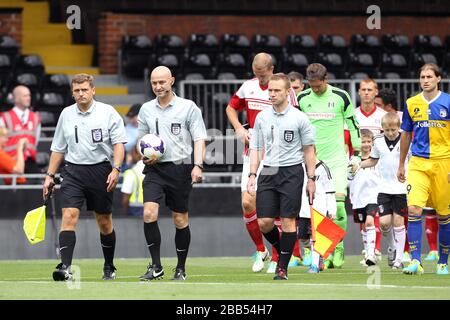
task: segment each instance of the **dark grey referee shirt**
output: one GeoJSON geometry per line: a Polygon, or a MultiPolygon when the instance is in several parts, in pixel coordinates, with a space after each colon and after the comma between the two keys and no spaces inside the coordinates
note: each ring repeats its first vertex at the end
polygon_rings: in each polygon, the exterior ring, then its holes
{"type": "Polygon", "coordinates": [[[257,116],[255,121],[253,137],[250,141],[250,149],[265,150],[264,161],[264,166],[277,167],[282,167],[295,165],[304,162],[303,145],[313,145],[315,142],[315,130],[307,116],[299,110],[289,105],[283,112],[279,113],[272,107],[261,111],[257,116]]]}
{"type": "Polygon", "coordinates": [[[126,136],[123,119],[120,115],[112,106],[94,100],[91,106],[86,112],[82,112],[76,104],[67,107],[62,111],[56,127],[55,133],[51,147],[51,151],[65,154],[65,160],[72,163],[87,165],[100,163],[106,161],[112,162],[113,156],[113,144],[126,143],[126,136]]]}
{"type": "Polygon", "coordinates": [[[192,152],[192,141],[203,140],[207,138],[206,130],[200,109],[193,101],[179,97],[174,94],[174,96],[169,105],[164,108],[161,107],[157,98],[143,104],[138,115],[138,136],[141,137],[146,134],[151,133],[159,135],[165,143],[166,150],[159,162],[167,162],[190,161],[190,156],[192,152]]]}

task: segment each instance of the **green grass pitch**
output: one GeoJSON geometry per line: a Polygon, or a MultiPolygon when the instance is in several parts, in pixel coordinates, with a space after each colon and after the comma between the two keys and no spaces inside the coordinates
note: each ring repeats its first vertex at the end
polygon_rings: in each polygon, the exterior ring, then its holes
{"type": "Polygon", "coordinates": [[[418,276],[403,275],[400,271],[392,270],[387,267],[385,256],[373,273],[367,273],[367,269],[359,264],[360,256],[347,256],[344,268],[327,270],[319,274],[308,274],[305,267],[297,267],[289,268],[289,281],[273,281],[273,274],[253,273],[251,269],[252,262],[250,258],[236,257],[210,258],[188,258],[187,267],[188,276],[186,282],[175,282],[170,280],[177,259],[169,258],[162,260],[165,270],[165,276],[163,280],[148,282],[139,282],[138,277],[145,272],[148,259],[115,259],[117,270],[117,280],[105,282],[101,280],[103,259],[74,259],[73,264],[79,267],[78,281],[71,283],[54,282],[51,277],[53,269],[57,265],[57,260],[38,260],[0,261],[0,299],[111,299],[194,300],[198,299],[213,300],[230,300],[249,299],[254,300],[277,299],[388,299],[450,299],[450,276],[439,276],[435,274],[435,262],[424,262],[425,274],[418,276]]]}

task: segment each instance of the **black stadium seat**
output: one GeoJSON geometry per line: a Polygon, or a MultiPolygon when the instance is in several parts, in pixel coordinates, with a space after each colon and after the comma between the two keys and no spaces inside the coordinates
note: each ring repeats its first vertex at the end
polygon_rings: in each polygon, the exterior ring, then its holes
{"type": "Polygon", "coordinates": [[[160,34],[156,36],[155,35],[154,43],[155,51],[156,55],[160,56],[160,55],[168,53],[175,54],[184,54],[185,50],[185,46],[183,41],[179,36],[175,35],[164,35],[160,34]]]}
{"type": "Polygon", "coordinates": [[[232,73],[237,79],[244,79],[248,77],[248,73],[247,62],[245,58],[242,54],[238,53],[230,53],[226,54],[219,54],[217,61],[217,74],[232,73]]]}
{"type": "Polygon", "coordinates": [[[291,53],[293,54],[288,54],[285,58],[283,62],[283,72],[288,73],[294,70],[303,74],[306,74],[306,69],[309,63],[307,56],[302,53],[291,53]]]}
{"type": "Polygon", "coordinates": [[[326,53],[321,52],[319,53],[318,53],[315,60],[319,63],[323,64],[327,69],[329,72],[334,74],[337,79],[344,78],[345,76],[345,71],[346,65],[345,56],[342,54],[334,52],[326,53]]]}
{"type": "Polygon", "coordinates": [[[194,73],[198,73],[202,75],[206,79],[212,79],[215,75],[215,68],[213,68],[213,63],[211,57],[206,53],[200,53],[196,54],[190,54],[184,62],[184,74],[194,73]]]}
{"type": "Polygon", "coordinates": [[[21,73],[30,73],[34,74],[38,77],[42,77],[44,75],[45,69],[44,64],[42,59],[39,55],[35,55],[31,54],[32,55],[22,55],[19,57],[15,67],[15,72],[16,74],[21,73]]]}
{"type": "Polygon", "coordinates": [[[320,34],[318,40],[318,52],[325,53],[333,53],[346,54],[348,50],[348,47],[345,40],[342,36],[338,35],[332,35],[320,34]]]}
{"type": "Polygon", "coordinates": [[[398,53],[391,54],[387,53],[384,53],[382,58],[380,71],[385,72],[392,72],[399,73],[402,77],[406,77],[409,69],[409,65],[408,56],[398,53]]]}
{"type": "Polygon", "coordinates": [[[365,73],[370,77],[374,77],[374,75],[378,66],[378,62],[372,54],[368,53],[349,53],[347,61],[347,70],[350,74],[359,73],[365,73]]]}
{"type": "Polygon", "coordinates": [[[253,36],[252,41],[253,54],[249,58],[248,65],[251,71],[251,63],[255,54],[262,52],[265,52],[271,54],[275,61],[274,65],[277,65],[277,69],[280,70],[281,66],[281,62],[283,58],[283,48],[280,40],[277,36],[273,35],[265,34],[257,34],[253,36]]]}
{"type": "Polygon", "coordinates": [[[220,41],[221,49],[221,53],[225,54],[229,54],[236,53],[241,54],[247,60],[252,50],[249,39],[245,35],[241,34],[223,34],[220,41]]]}
{"type": "Polygon", "coordinates": [[[130,77],[134,77],[139,78],[143,76],[145,67],[149,64],[149,60],[153,59],[153,47],[151,39],[147,35],[143,35],[133,36],[127,35],[122,38],[121,53],[121,59],[120,63],[121,65],[122,73],[130,77]]]}
{"type": "Polygon", "coordinates": [[[382,43],[384,48],[384,52],[387,53],[399,53],[404,55],[408,55],[409,54],[411,50],[411,46],[410,46],[408,37],[405,35],[397,35],[387,34],[382,36],[382,43]]]}
{"type": "Polygon", "coordinates": [[[288,54],[296,53],[300,53],[304,54],[308,56],[315,54],[315,53],[317,49],[315,41],[310,35],[298,35],[290,34],[292,35],[288,35],[286,42],[286,50],[288,54]]]}
{"type": "Polygon", "coordinates": [[[190,34],[188,41],[188,51],[190,56],[195,55],[200,53],[209,55],[211,59],[215,59],[215,56],[220,52],[220,48],[219,43],[215,35],[211,34],[190,34]]]}

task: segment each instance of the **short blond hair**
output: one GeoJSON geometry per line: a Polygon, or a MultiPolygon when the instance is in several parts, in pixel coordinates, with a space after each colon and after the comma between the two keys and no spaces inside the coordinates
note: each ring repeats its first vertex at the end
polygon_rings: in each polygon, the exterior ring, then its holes
{"type": "Polygon", "coordinates": [[[94,77],[91,75],[83,73],[79,73],[81,74],[76,74],[72,79],[71,84],[73,88],[73,84],[81,84],[87,82],[88,82],[91,88],[95,87],[94,86],[94,77]]]}
{"type": "Polygon", "coordinates": [[[382,117],[381,122],[382,128],[384,125],[391,124],[396,124],[399,128],[401,123],[400,118],[397,113],[389,112],[382,117]]]}
{"type": "Polygon", "coordinates": [[[360,87],[362,83],[373,83],[375,87],[375,89],[378,89],[378,85],[376,81],[375,80],[370,78],[367,78],[360,81],[360,87]]]}
{"type": "Polygon", "coordinates": [[[275,74],[274,74],[270,77],[269,81],[277,81],[282,80],[285,84],[285,88],[288,89],[291,87],[290,81],[287,75],[283,73],[277,73],[275,74]]]}

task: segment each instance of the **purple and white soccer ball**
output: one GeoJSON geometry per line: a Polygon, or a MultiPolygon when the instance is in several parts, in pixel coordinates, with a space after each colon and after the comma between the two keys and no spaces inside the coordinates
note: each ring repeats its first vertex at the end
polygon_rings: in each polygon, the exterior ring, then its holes
{"type": "Polygon", "coordinates": [[[146,134],[139,140],[138,149],[141,155],[146,158],[154,160],[160,159],[163,155],[165,151],[165,145],[163,140],[158,136],[154,134],[146,134]]]}

